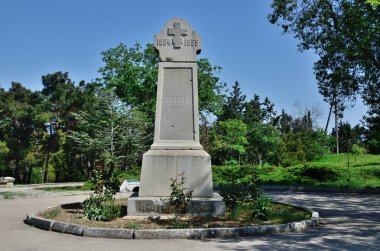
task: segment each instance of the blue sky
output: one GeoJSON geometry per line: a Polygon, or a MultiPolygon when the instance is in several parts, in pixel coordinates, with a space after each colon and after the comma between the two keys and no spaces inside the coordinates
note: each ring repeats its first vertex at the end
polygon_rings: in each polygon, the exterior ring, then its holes
{"type": "MultiPolygon", "coordinates": [[[[41,76],[58,71],[68,71],[71,79],[77,83],[81,80],[89,81],[99,76],[97,69],[103,65],[100,53],[121,43],[131,46],[138,42],[143,45],[153,42],[154,34],[159,32],[172,17],[180,17],[188,21],[196,32],[202,36],[202,52],[200,56],[208,58],[212,64],[224,68],[218,76],[230,86],[237,80],[240,84],[243,92],[249,98],[256,94],[263,98],[267,96],[275,105],[279,113],[283,107],[292,116],[298,113],[293,103],[298,102],[303,106],[319,106],[322,113],[318,124],[323,128],[328,115],[328,105],[324,103],[318,91],[313,71],[313,63],[318,58],[311,52],[300,53],[297,49],[297,41],[290,35],[283,35],[280,28],[268,22],[267,16],[270,12],[270,0],[191,0],[186,1],[152,0],[33,0],[0,0],[0,87],[8,89],[12,81],[19,82],[34,91],[42,89],[41,76]]],[[[366,109],[358,100],[356,107],[345,111],[344,120],[356,125],[365,113],[366,109]]]]}

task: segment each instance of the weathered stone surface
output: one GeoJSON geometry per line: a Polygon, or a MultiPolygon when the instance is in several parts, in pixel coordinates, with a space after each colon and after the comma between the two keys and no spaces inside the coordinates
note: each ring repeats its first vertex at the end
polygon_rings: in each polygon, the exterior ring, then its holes
{"type": "Polygon", "coordinates": [[[184,238],[190,239],[192,235],[193,229],[153,229],[151,230],[136,230],[134,233],[135,239],[186,239],[184,238]]]}
{"type": "Polygon", "coordinates": [[[51,228],[54,222],[54,221],[49,220],[37,217],[31,217],[29,220],[29,224],[41,229],[45,230],[50,231],[51,228]]]}
{"type": "Polygon", "coordinates": [[[159,63],[157,98],[155,125],[154,141],[151,149],[159,150],[160,149],[188,149],[199,150],[203,149],[199,142],[198,106],[198,91],[197,68],[196,63],[159,63]]]}
{"type": "Polygon", "coordinates": [[[187,206],[187,211],[186,209],[187,214],[197,215],[201,215],[205,216],[209,215],[218,216],[224,216],[225,214],[225,208],[224,203],[221,196],[218,194],[214,194],[214,198],[193,198],[191,202],[187,206]]]}
{"type": "Polygon", "coordinates": [[[83,235],[84,227],[85,226],[74,224],[62,222],[54,222],[52,225],[51,229],[52,231],[66,233],[75,235],[79,235],[79,236],[83,235]]]}
{"type": "Polygon", "coordinates": [[[99,228],[94,228],[86,227],[83,232],[83,236],[90,237],[110,238],[125,239],[131,239],[133,238],[134,230],[132,229],[119,229],[99,228]]]}
{"type": "MultiPolygon", "coordinates": [[[[170,206],[168,197],[131,197],[128,201],[128,216],[137,215],[150,215],[173,214],[175,209],[171,206],[170,206]]],[[[186,214],[190,215],[215,216],[224,216],[225,210],[224,204],[221,197],[215,194],[214,198],[193,198],[191,202],[187,206],[186,210],[186,214]]]]}
{"type": "Polygon", "coordinates": [[[213,198],[213,195],[211,164],[211,158],[205,151],[201,150],[151,150],[144,154],[140,182],[139,197],[166,197],[170,196],[171,190],[170,191],[171,178],[175,178],[179,173],[183,172],[186,179],[185,187],[193,191],[193,197],[213,198]]]}
{"type": "Polygon", "coordinates": [[[182,19],[177,18],[169,21],[161,32],[155,35],[154,42],[154,46],[159,52],[160,56],[160,60],[164,62],[194,62],[196,59],[196,54],[199,54],[201,50],[201,38],[197,33],[193,31],[189,23],[182,19]]]}

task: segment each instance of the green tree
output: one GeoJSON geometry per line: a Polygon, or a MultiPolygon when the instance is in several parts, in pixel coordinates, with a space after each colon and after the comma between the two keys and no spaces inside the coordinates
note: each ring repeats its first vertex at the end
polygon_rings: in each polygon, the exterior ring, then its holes
{"type": "Polygon", "coordinates": [[[240,164],[241,158],[246,152],[245,146],[247,143],[247,125],[243,121],[231,119],[226,121],[219,121],[213,126],[211,131],[210,131],[212,142],[210,149],[211,155],[215,160],[215,164],[240,164]]]}
{"type": "Polygon", "coordinates": [[[278,131],[275,127],[270,124],[266,123],[257,123],[254,125],[249,127],[248,134],[248,144],[246,148],[247,150],[248,161],[252,164],[263,164],[267,162],[274,164],[278,164],[277,155],[277,151],[280,139],[280,135],[278,131]]]}
{"type": "Polygon", "coordinates": [[[283,166],[288,166],[315,160],[323,156],[327,153],[329,149],[329,138],[323,131],[317,130],[318,131],[306,130],[308,131],[291,132],[286,134],[282,136],[279,145],[279,152],[280,164],[283,166]]]}
{"type": "Polygon", "coordinates": [[[86,155],[93,169],[95,169],[95,165],[99,164],[108,170],[109,176],[113,173],[116,165],[120,165],[126,160],[128,155],[129,160],[135,156],[132,154],[141,154],[148,146],[143,145],[145,136],[143,129],[145,124],[147,123],[143,116],[134,114],[125,104],[121,102],[112,89],[107,89],[101,88],[97,93],[97,98],[93,104],[94,109],[90,112],[81,111],[74,114],[78,125],[76,131],[70,131],[69,138],[73,140],[79,153],[86,155]]]}
{"type": "Polygon", "coordinates": [[[280,115],[278,127],[280,132],[282,135],[290,132],[290,131],[292,127],[293,118],[282,109],[281,115],[280,115]]]}
{"type": "MultiPolygon", "coordinates": [[[[42,82],[43,86],[42,93],[45,97],[45,111],[50,113],[48,114],[48,120],[46,123],[47,133],[44,137],[44,145],[42,149],[45,153],[44,172],[44,176],[43,180],[46,182],[47,178],[50,160],[51,155],[59,150],[59,136],[65,137],[67,132],[75,127],[75,121],[71,113],[76,112],[82,109],[83,101],[82,92],[80,88],[75,86],[73,81],[69,77],[68,72],[61,72],[60,71],[42,76],[42,82]]],[[[67,151],[61,152],[61,154],[69,154],[64,159],[68,160],[69,159],[73,160],[74,155],[70,152],[70,148],[66,148],[67,151]]],[[[65,163],[68,165],[72,165],[74,163],[65,163]]],[[[76,164],[72,167],[78,167],[76,164]]]]}
{"type": "Polygon", "coordinates": [[[6,160],[5,160],[7,155],[9,151],[9,149],[4,141],[0,141],[0,176],[8,176],[8,172],[7,174],[8,168],[6,166],[6,160]]]}
{"type": "Polygon", "coordinates": [[[243,119],[243,115],[245,103],[246,96],[242,94],[239,83],[236,81],[232,87],[232,90],[225,103],[223,106],[222,112],[219,116],[218,119],[222,121],[225,121],[230,119],[241,120],[243,119]]]}
{"type": "Polygon", "coordinates": [[[275,119],[276,121],[276,113],[274,107],[274,105],[267,96],[262,103],[259,96],[255,94],[253,98],[249,101],[244,103],[245,97],[241,100],[240,108],[244,111],[242,112],[243,120],[247,125],[254,124],[261,122],[276,124],[275,119]]]}
{"type": "MultiPolygon", "coordinates": [[[[352,146],[355,144],[359,146],[363,146],[364,144],[362,137],[364,134],[365,129],[358,125],[357,125],[353,127],[347,122],[340,122],[339,125],[339,146],[340,150],[342,153],[346,153],[351,152],[352,146]]],[[[331,134],[332,137],[335,137],[335,128],[333,128],[333,130],[331,134]]],[[[336,151],[336,148],[331,150],[336,151]]]]}
{"type": "Polygon", "coordinates": [[[374,6],[380,5],[380,0],[367,0],[366,2],[374,6]]]}
{"type": "MultiPolygon", "coordinates": [[[[319,61],[315,62],[314,69],[318,83],[320,92],[328,103],[336,106],[335,110],[336,114],[345,107],[345,103],[355,101],[356,95],[360,92],[364,101],[369,107],[368,117],[379,117],[380,63],[379,51],[380,39],[380,6],[376,3],[379,1],[353,0],[318,0],[314,1],[292,0],[285,1],[279,0],[274,0],[272,4],[273,11],[269,16],[270,22],[280,25],[285,33],[292,33],[300,42],[298,47],[301,51],[313,49],[319,57],[319,61]]],[[[373,129],[379,128],[372,123],[378,123],[378,119],[369,120],[373,129]]]]}
{"type": "Polygon", "coordinates": [[[17,182],[27,181],[27,174],[25,165],[23,165],[23,161],[30,150],[31,144],[31,139],[36,130],[41,127],[41,122],[36,114],[36,108],[38,105],[36,97],[37,93],[33,93],[24,87],[19,83],[12,82],[11,88],[5,94],[4,102],[1,110],[2,118],[0,121],[0,126],[2,129],[4,140],[9,150],[8,157],[9,163],[12,168],[12,174],[15,178],[17,182]]]}
{"type": "MultiPolygon", "coordinates": [[[[104,66],[99,69],[101,76],[97,81],[108,88],[113,87],[118,97],[129,106],[139,110],[148,116],[153,122],[155,112],[156,90],[156,85],[158,74],[158,66],[159,58],[153,44],[147,44],[144,49],[139,43],[129,48],[122,43],[115,47],[102,52],[104,66]]],[[[219,112],[222,100],[221,92],[226,84],[220,82],[216,76],[222,68],[216,66],[212,66],[207,59],[198,59],[199,110],[201,114],[214,113],[219,112]]]]}

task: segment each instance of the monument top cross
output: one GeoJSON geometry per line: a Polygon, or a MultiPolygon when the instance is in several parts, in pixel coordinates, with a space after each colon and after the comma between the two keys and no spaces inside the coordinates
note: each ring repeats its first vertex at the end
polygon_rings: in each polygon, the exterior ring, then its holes
{"type": "Polygon", "coordinates": [[[174,22],[174,27],[172,28],[168,28],[168,35],[173,35],[174,37],[173,41],[174,47],[175,48],[181,48],[182,40],[182,35],[186,36],[187,34],[187,29],[182,29],[181,26],[181,22],[174,22]]]}
{"type": "Polygon", "coordinates": [[[196,62],[196,55],[200,53],[201,49],[201,37],[197,33],[193,31],[189,23],[182,19],[176,18],[171,20],[166,24],[164,29],[159,33],[155,35],[155,41],[154,43],[155,47],[159,52],[160,57],[160,61],[165,62],[196,62]]]}

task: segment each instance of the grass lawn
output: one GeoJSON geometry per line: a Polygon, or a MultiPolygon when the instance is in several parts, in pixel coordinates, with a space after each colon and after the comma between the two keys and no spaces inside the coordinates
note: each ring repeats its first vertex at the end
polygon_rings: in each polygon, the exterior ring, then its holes
{"type": "Polygon", "coordinates": [[[35,188],[35,189],[44,191],[49,192],[59,192],[76,191],[90,191],[90,188],[85,186],[62,186],[60,187],[51,187],[35,188]]]}
{"type": "Polygon", "coordinates": [[[5,192],[0,192],[0,199],[9,199],[22,198],[26,196],[27,194],[23,192],[13,192],[7,191],[5,192]]]}
{"type": "Polygon", "coordinates": [[[251,170],[255,170],[258,175],[259,179],[263,185],[290,185],[313,186],[352,187],[350,188],[380,188],[380,155],[370,155],[368,154],[354,157],[353,155],[342,154],[338,155],[328,155],[316,161],[306,163],[288,167],[268,166],[270,165],[258,166],[242,166],[238,167],[226,166],[213,166],[213,179],[216,184],[234,180],[244,179],[248,179],[248,175],[251,170]]]}

